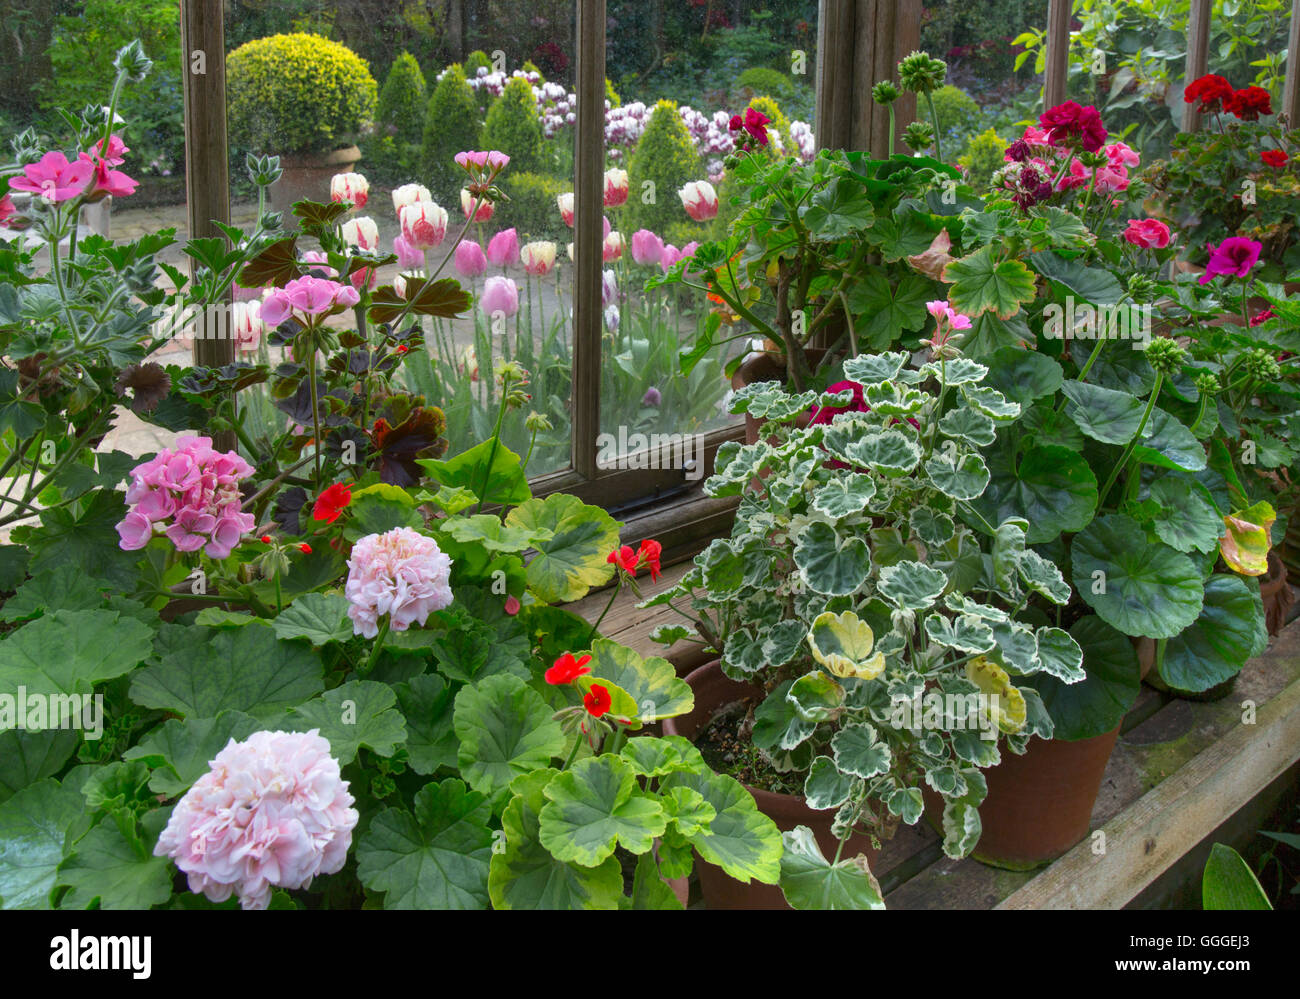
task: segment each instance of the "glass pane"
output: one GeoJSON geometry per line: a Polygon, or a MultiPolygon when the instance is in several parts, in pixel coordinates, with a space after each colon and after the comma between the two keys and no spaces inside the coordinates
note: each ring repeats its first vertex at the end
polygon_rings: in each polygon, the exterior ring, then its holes
{"type": "Polygon", "coordinates": [[[731,385],[724,368],[749,345],[741,322],[718,337],[737,337],[728,348],[714,347],[683,375],[678,354],[697,342],[712,307],[704,291],[676,285],[646,291],[646,278],[667,267],[702,242],[724,238],[734,212],[723,159],[737,147],[730,119],[754,106],[771,120],[769,155],[789,154],[812,158],[816,88],[817,2],[680,3],[613,0],[608,4],[607,65],[608,78],[606,206],[610,233],[606,240],[605,320],[601,418],[600,460],[603,467],[639,467],[622,456],[649,448],[672,447],[667,466],[676,468],[695,454],[700,435],[736,421],[727,411],[731,385]]]}
{"type": "MultiPolygon", "coordinates": [[[[502,361],[515,360],[530,373],[530,405],[505,417],[501,439],[521,456],[531,452],[527,472],[534,475],[569,467],[571,449],[571,264],[564,250],[570,238],[557,199],[573,189],[575,2],[569,0],[522,4],[453,2],[448,4],[282,3],[235,0],[227,4],[228,88],[232,177],[238,209],[257,211],[243,164],[246,152],[278,154],[286,172],[271,193],[273,208],[283,210],[302,197],[328,201],[333,174],[360,173],[368,185],[366,203],[353,209],[343,235],[402,258],[378,270],[377,287],[405,284],[405,277],[454,276],[476,297],[473,309],[455,319],[421,318],[423,344],[404,355],[393,389],[416,393],[445,412],[451,454],[490,437],[502,402],[492,373],[502,361]],[[364,62],[359,89],[324,95],[310,84],[294,92],[282,63],[306,46],[318,66],[325,57],[326,45],[342,46],[364,62]],[[497,183],[509,200],[481,207],[472,223],[466,175],[454,162],[456,152],[479,149],[504,151],[511,161],[497,183]],[[261,70],[253,57],[273,37],[300,33],[317,37],[296,39],[261,70]],[[551,427],[534,433],[524,423],[531,410],[551,427]],[[404,231],[398,204],[409,204],[404,231]]],[[[275,432],[285,420],[265,391],[245,400],[245,410],[264,432],[275,432]]],[[[336,318],[341,328],[352,324],[351,312],[336,318]]],[[[262,355],[277,360],[273,344],[262,355]]]]}

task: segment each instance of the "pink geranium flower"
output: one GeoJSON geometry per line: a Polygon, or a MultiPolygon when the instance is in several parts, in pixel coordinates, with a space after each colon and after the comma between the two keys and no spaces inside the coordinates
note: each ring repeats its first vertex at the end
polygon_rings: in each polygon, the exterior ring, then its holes
{"type": "Polygon", "coordinates": [[[1198,283],[1207,285],[1216,275],[1246,277],[1258,261],[1262,248],[1262,244],[1244,237],[1229,237],[1216,246],[1207,243],[1207,249],[1210,255],[1205,274],[1201,276],[1198,283]]]}
{"type": "Polygon", "coordinates": [[[61,151],[46,152],[38,162],[24,166],[24,176],[11,178],[9,184],[12,190],[28,192],[45,198],[47,202],[58,203],[73,199],[83,194],[95,170],[88,158],[80,158],[70,163],[61,151]]]}
{"type": "Polygon", "coordinates": [[[1140,220],[1130,219],[1123,234],[1123,238],[1132,245],[1141,248],[1163,248],[1168,246],[1171,238],[1171,233],[1169,227],[1158,220],[1149,218],[1140,220]]]}
{"type": "Polygon", "coordinates": [[[450,605],[454,598],[448,581],[453,561],[442,552],[435,541],[410,528],[400,527],[381,534],[367,535],[355,543],[348,563],[349,572],[344,592],[350,603],[348,614],[353,623],[355,634],[370,638],[377,637],[380,618],[388,615],[393,631],[405,631],[413,624],[424,625],[429,614],[450,605]]]}

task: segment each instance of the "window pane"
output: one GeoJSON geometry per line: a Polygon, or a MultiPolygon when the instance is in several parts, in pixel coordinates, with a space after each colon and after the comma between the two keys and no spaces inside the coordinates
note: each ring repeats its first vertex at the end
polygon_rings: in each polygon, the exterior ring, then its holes
{"type": "Polygon", "coordinates": [[[712,307],[704,291],[678,285],[646,291],[646,280],[704,241],[724,239],[734,211],[723,159],[735,148],[730,119],[754,106],[771,120],[769,154],[814,155],[817,2],[654,2],[613,0],[608,4],[607,65],[610,87],[606,126],[607,163],[606,200],[610,234],[607,239],[600,454],[602,467],[638,467],[617,457],[674,442],[667,467],[677,467],[694,449],[680,446],[676,435],[699,435],[737,421],[727,410],[731,386],[725,368],[749,347],[744,324],[724,325],[717,338],[738,337],[729,347],[714,347],[684,376],[678,353],[697,342],[712,307]]]}
{"type": "MultiPolygon", "coordinates": [[[[423,199],[420,184],[437,207],[411,213],[399,263],[378,269],[378,287],[404,276],[455,276],[476,296],[474,310],[458,319],[423,318],[424,347],[405,356],[394,388],[421,394],[445,412],[452,454],[490,437],[501,404],[493,367],[506,359],[517,361],[530,373],[531,405],[506,415],[501,439],[521,456],[533,449],[527,471],[533,475],[569,467],[571,446],[571,265],[565,249],[571,238],[557,199],[573,189],[575,2],[569,0],[525,4],[455,2],[437,5],[383,2],[277,3],[236,0],[227,4],[228,83],[233,184],[239,206],[249,206],[253,191],[242,166],[247,151],[279,154],[289,171],[272,193],[277,211],[301,197],[327,200],[332,173],[358,172],[368,180],[368,202],[351,214],[372,220],[380,253],[394,252],[403,231],[394,197],[423,199]],[[374,88],[370,97],[349,93],[314,104],[312,87],[295,96],[302,108],[278,115],[242,62],[270,35],[312,33],[344,46],[364,60],[374,88]],[[467,177],[453,162],[457,151],[496,148],[512,158],[497,184],[510,200],[481,208],[457,251],[450,253],[473,207],[463,189],[467,177]],[[552,428],[533,435],[524,422],[531,409],[545,417],[552,428]],[[415,223],[416,217],[433,221],[432,231],[415,223]],[[353,113],[362,105],[374,108],[366,116],[353,113]],[[410,244],[422,237],[430,248],[410,244]]],[[[266,394],[246,400],[246,409],[272,429],[283,421],[266,394]]],[[[277,94],[291,89],[286,71],[270,74],[277,94]]],[[[337,317],[340,327],[352,322],[350,313],[337,317]]]]}

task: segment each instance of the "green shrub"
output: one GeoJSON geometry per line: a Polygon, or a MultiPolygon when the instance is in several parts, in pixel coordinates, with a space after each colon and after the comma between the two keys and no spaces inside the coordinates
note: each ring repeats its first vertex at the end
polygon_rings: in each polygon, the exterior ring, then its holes
{"type": "Polygon", "coordinates": [[[514,172],[513,165],[502,177],[502,187],[510,200],[497,208],[501,227],[514,227],[518,230],[521,243],[530,240],[546,239],[556,241],[562,253],[566,244],[572,241],[572,232],[561,218],[557,204],[557,196],[574,188],[571,181],[555,177],[527,172],[514,172]]]}
{"type": "MultiPolygon", "coordinates": [[[[946,135],[950,130],[968,127],[980,112],[978,104],[964,91],[954,85],[945,85],[932,92],[940,133],[946,135]]],[[[928,121],[928,116],[923,116],[928,121]]]]}
{"type": "Polygon", "coordinates": [[[966,152],[958,158],[958,163],[966,170],[969,182],[976,190],[987,191],[992,173],[1005,165],[1004,153],[1008,145],[997,133],[994,129],[990,128],[971,138],[966,152]]]}
{"type": "Polygon", "coordinates": [[[687,183],[704,178],[704,170],[675,102],[661,99],[656,105],[628,164],[631,192],[625,211],[627,219],[619,226],[629,235],[642,227],[661,234],[672,224],[686,218],[677,192],[687,183]],[[654,183],[652,203],[644,203],[651,193],[645,186],[647,181],[654,183]]]}
{"type": "Polygon", "coordinates": [[[365,61],[343,45],[316,35],[297,33],[260,38],[237,48],[227,59],[227,83],[231,138],[238,144],[265,153],[325,152],[348,144],[371,122],[376,111],[378,87],[365,61]]]}
{"type": "Polygon", "coordinates": [[[456,152],[476,148],[480,125],[477,101],[460,64],[451,64],[433,89],[426,111],[424,132],[420,158],[422,166],[419,179],[427,183],[439,203],[450,208],[451,203],[459,204],[460,178],[464,176],[454,162],[456,152]]]}
{"type": "Polygon", "coordinates": [[[491,60],[487,54],[481,50],[476,50],[468,55],[464,62],[464,72],[467,78],[476,77],[480,68],[492,71],[492,64],[491,60]]]}
{"type": "Polygon", "coordinates": [[[523,172],[537,172],[542,165],[543,135],[531,84],[521,77],[515,77],[508,82],[501,96],[494,101],[489,109],[480,139],[480,148],[505,152],[511,157],[511,169],[523,172]]]}
{"type": "Polygon", "coordinates": [[[737,93],[750,95],[771,94],[783,96],[789,93],[793,88],[790,78],[779,71],[767,67],[757,66],[745,70],[736,80],[735,88],[737,93]]]}
{"type": "Polygon", "coordinates": [[[612,108],[621,107],[622,103],[621,98],[610,79],[606,76],[605,81],[605,95],[612,108]]]}
{"type": "Polygon", "coordinates": [[[382,130],[389,131],[398,143],[420,143],[423,134],[427,99],[426,81],[416,59],[407,52],[402,52],[394,62],[380,92],[376,120],[382,130]]]}

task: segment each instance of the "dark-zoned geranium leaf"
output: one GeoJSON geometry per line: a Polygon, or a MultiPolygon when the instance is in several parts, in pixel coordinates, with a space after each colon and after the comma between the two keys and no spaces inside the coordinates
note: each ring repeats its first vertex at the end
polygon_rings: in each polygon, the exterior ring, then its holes
{"type": "Polygon", "coordinates": [[[391,426],[384,420],[377,420],[371,436],[379,461],[379,471],[382,482],[400,486],[411,486],[421,478],[417,459],[438,459],[447,451],[448,443],[443,434],[446,429],[446,419],[442,411],[435,407],[420,407],[412,412],[399,425],[391,426]]]}
{"type": "Polygon", "coordinates": [[[255,288],[269,286],[282,287],[290,281],[302,275],[303,271],[297,260],[296,236],[292,236],[277,241],[262,251],[242,268],[237,279],[239,284],[245,288],[255,288]]]}
{"type": "Polygon", "coordinates": [[[406,298],[401,297],[392,286],[379,287],[372,295],[372,303],[369,314],[372,320],[379,323],[391,323],[411,313],[451,319],[460,316],[472,306],[472,296],[453,278],[444,278],[429,282],[422,278],[406,277],[406,298]]]}

